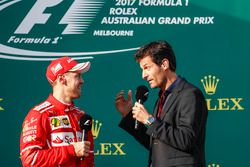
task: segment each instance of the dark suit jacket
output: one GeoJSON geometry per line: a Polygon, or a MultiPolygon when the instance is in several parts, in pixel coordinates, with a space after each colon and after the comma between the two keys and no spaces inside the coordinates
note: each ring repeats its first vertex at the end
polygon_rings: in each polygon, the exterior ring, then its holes
{"type": "MultiPolygon", "coordinates": [[[[189,83],[184,79],[181,78],[180,82],[176,86],[166,100],[163,107],[161,118],[156,120],[151,126],[147,127],[142,124],[138,130],[134,130],[134,120],[131,112],[120,122],[119,126],[135,137],[135,139],[143,145],[150,151],[149,166],[156,167],[194,167],[205,167],[205,137],[207,114],[208,114],[205,100],[201,91],[197,88],[189,83]]],[[[156,117],[158,106],[158,100],[157,102],[153,114],[156,117]]]]}

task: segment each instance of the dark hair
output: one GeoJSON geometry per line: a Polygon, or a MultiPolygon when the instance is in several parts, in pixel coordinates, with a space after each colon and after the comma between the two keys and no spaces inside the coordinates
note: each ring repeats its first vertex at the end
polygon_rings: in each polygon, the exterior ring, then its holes
{"type": "Polygon", "coordinates": [[[153,62],[157,64],[157,65],[161,65],[164,58],[168,59],[170,68],[170,70],[175,72],[176,68],[176,59],[175,54],[172,48],[168,42],[161,40],[159,41],[154,41],[141,47],[134,55],[137,62],[138,62],[143,58],[147,56],[149,56],[152,58],[153,62]]]}

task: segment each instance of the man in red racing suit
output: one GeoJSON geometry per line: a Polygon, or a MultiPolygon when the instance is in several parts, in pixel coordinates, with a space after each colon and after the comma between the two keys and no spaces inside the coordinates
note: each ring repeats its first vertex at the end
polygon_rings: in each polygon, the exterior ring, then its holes
{"type": "Polygon", "coordinates": [[[50,95],[47,100],[31,109],[24,121],[20,141],[20,153],[23,166],[52,167],[60,166],[61,167],[94,167],[94,148],[92,132],[88,131],[86,141],[82,141],[83,134],[80,128],[79,123],[80,118],[86,113],[75,107],[72,99],[79,97],[80,92],[79,85],[83,85],[83,78],[80,76],[84,69],[87,71],[90,65],[85,63],[78,63],[68,57],[65,57],[55,61],[58,63],[64,68],[61,72],[59,71],[56,77],[52,78],[48,72],[52,66],[50,65],[47,70],[47,78],[51,82],[53,89],[53,94],[50,95]],[[74,91],[67,91],[71,84],[73,88],[78,88],[74,91]],[[66,86],[61,86],[58,90],[55,85],[62,85],[67,82],[66,86]],[[68,71],[77,65],[79,67],[69,72],[68,71]],[[67,60],[69,64],[63,64],[67,60]],[[74,85],[70,83],[74,81],[74,85]],[[57,82],[57,78],[60,78],[57,82]]]}

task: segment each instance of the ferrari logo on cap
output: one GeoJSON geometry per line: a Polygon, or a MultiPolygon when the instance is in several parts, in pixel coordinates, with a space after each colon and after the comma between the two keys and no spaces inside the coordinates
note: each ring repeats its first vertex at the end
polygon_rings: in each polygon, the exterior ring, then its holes
{"type": "Polygon", "coordinates": [[[57,72],[63,68],[59,62],[58,64],[57,64],[51,68],[52,73],[53,73],[55,76],[57,72]]]}

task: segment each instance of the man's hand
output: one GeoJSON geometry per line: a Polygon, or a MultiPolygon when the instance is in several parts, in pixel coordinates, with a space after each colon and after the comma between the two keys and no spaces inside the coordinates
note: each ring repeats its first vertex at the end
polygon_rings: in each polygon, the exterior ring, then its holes
{"type": "Polygon", "coordinates": [[[75,153],[77,157],[83,157],[83,156],[87,157],[89,155],[90,149],[90,142],[88,141],[82,141],[80,142],[75,142],[71,143],[74,147],[75,153]]]}
{"type": "Polygon", "coordinates": [[[148,119],[150,116],[150,115],[145,107],[141,104],[137,102],[136,102],[134,106],[132,111],[133,115],[133,119],[134,118],[140,122],[144,123],[142,124],[146,124],[148,123],[148,119]]]}
{"type": "Polygon", "coordinates": [[[115,102],[116,109],[120,112],[123,117],[125,117],[132,109],[132,92],[130,89],[128,92],[128,99],[126,100],[124,96],[124,94],[125,94],[123,90],[119,92],[116,97],[115,102]]]}

